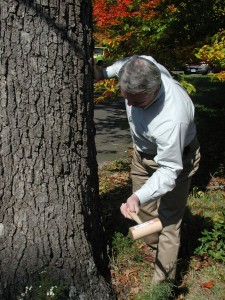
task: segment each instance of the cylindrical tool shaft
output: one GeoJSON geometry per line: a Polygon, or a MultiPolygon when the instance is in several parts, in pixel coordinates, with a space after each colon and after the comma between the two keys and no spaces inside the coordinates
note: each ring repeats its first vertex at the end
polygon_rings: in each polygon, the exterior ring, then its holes
{"type": "Polygon", "coordinates": [[[159,218],[156,218],[149,221],[133,226],[129,228],[129,232],[131,236],[132,239],[135,240],[142,238],[149,235],[153,233],[160,232],[162,229],[162,224],[159,218]]]}

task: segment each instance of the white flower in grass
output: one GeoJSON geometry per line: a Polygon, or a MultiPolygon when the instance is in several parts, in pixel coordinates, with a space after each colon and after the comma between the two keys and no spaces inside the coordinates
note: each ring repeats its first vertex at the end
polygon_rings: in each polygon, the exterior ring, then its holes
{"type": "Polygon", "coordinates": [[[50,288],[49,292],[47,292],[47,296],[53,297],[55,295],[54,290],[55,288],[56,290],[57,286],[54,286],[50,288]]]}

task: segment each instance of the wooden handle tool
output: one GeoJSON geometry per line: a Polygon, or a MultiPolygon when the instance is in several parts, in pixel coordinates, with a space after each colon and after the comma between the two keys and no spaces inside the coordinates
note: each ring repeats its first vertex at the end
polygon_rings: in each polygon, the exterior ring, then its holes
{"type": "Polygon", "coordinates": [[[145,237],[153,233],[159,232],[163,229],[162,224],[159,218],[156,218],[143,223],[141,221],[137,214],[129,211],[129,213],[133,220],[137,222],[139,224],[129,228],[129,232],[132,239],[135,240],[145,237]]]}
{"type": "Polygon", "coordinates": [[[138,216],[135,212],[128,211],[128,212],[131,217],[137,224],[141,224],[142,222],[138,216]]]}

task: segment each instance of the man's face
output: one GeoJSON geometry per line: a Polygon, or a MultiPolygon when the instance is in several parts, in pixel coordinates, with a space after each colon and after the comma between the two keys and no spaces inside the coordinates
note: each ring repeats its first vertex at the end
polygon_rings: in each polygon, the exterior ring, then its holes
{"type": "Polygon", "coordinates": [[[144,107],[148,105],[153,101],[157,94],[156,92],[158,92],[158,88],[157,91],[150,95],[149,95],[144,92],[139,93],[135,94],[132,94],[124,90],[121,90],[122,95],[126,100],[127,98],[128,105],[131,106],[140,107],[144,107]]]}

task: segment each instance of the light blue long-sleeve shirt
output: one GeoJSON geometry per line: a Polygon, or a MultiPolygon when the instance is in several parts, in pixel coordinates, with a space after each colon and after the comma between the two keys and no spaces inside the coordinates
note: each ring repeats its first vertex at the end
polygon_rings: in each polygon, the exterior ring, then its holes
{"type": "MultiPolygon", "coordinates": [[[[154,156],[154,160],[159,167],[140,189],[135,192],[139,199],[141,204],[156,200],[171,190],[175,187],[175,181],[183,168],[182,156],[184,149],[194,138],[196,134],[196,127],[194,121],[194,106],[188,94],[180,84],[172,78],[166,68],[159,64],[151,56],[141,56],[155,63],[161,72],[161,87],[159,93],[151,104],[145,107],[128,106],[125,99],[126,105],[127,115],[130,127],[132,139],[137,148],[137,150],[154,156]]],[[[123,64],[131,58],[127,58],[119,61],[103,70],[103,74],[105,78],[109,78],[118,76],[119,71],[123,64]]]]}

